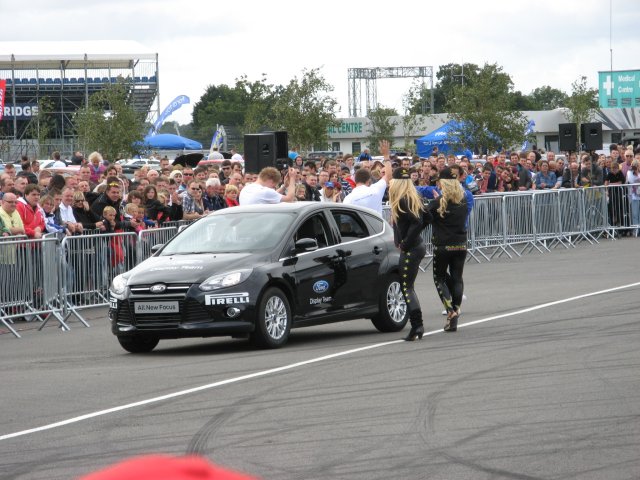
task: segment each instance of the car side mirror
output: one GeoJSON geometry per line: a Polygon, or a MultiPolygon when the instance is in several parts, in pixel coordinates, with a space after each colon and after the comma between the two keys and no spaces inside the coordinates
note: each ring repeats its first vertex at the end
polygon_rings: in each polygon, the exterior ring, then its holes
{"type": "Polygon", "coordinates": [[[153,255],[157,253],[158,251],[164,247],[164,244],[156,244],[151,247],[151,254],[153,255]]]}
{"type": "Polygon", "coordinates": [[[316,251],[318,248],[318,244],[316,239],[310,238],[302,238],[295,242],[295,249],[296,253],[316,251]]]}

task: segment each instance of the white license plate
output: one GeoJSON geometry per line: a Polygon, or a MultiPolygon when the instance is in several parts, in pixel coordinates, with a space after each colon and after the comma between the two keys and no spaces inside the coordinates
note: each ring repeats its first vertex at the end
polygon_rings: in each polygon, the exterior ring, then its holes
{"type": "Polygon", "coordinates": [[[179,313],[179,301],[166,301],[164,302],[135,302],[135,314],[158,314],[175,313],[179,313]]]}

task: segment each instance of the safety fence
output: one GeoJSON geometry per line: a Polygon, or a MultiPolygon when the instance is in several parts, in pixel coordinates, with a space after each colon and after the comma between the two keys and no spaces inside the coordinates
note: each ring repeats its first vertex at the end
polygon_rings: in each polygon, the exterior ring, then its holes
{"type": "MultiPolygon", "coordinates": [[[[594,244],[603,238],[613,239],[622,234],[637,235],[640,228],[640,185],[615,185],[577,189],[544,190],[487,194],[474,197],[474,207],[470,215],[467,241],[468,261],[487,262],[502,256],[513,258],[535,250],[541,253],[548,252],[557,247],[573,248],[582,242],[594,244]]],[[[427,227],[422,234],[427,246],[427,253],[421,269],[425,270],[432,260],[431,228],[427,227]]],[[[389,207],[383,209],[383,217],[389,221],[390,215],[389,207]]]]}
{"type": "MultiPolygon", "coordinates": [[[[82,310],[91,307],[108,305],[110,283],[115,276],[130,269],[151,255],[153,246],[166,243],[190,222],[176,222],[136,233],[99,234],[94,231],[75,236],[59,237],[52,235],[42,239],[30,240],[25,237],[0,237],[0,322],[16,337],[21,337],[14,327],[16,318],[40,322],[40,330],[50,321],[56,321],[62,330],[69,330],[72,317],[87,328],[90,324],[82,317],[82,310]]],[[[475,197],[475,206],[469,219],[468,238],[468,260],[483,263],[502,256],[511,258],[533,251],[548,252],[555,248],[574,248],[582,242],[593,244],[604,238],[613,239],[623,232],[637,234],[640,224],[640,186],[618,185],[605,187],[518,192],[506,194],[491,194],[475,197]]],[[[427,244],[427,253],[422,267],[424,271],[432,259],[431,226],[422,231],[427,244]]],[[[389,219],[389,210],[386,206],[382,215],[389,219]]]]}

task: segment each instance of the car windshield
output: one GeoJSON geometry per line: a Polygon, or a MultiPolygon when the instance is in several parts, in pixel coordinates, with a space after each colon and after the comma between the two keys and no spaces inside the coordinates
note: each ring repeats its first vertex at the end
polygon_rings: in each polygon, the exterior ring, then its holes
{"type": "Polygon", "coordinates": [[[186,229],[172,240],[161,252],[162,257],[168,255],[241,252],[253,252],[257,250],[272,249],[281,239],[285,231],[294,218],[293,214],[285,212],[253,213],[242,212],[208,216],[186,229]]]}

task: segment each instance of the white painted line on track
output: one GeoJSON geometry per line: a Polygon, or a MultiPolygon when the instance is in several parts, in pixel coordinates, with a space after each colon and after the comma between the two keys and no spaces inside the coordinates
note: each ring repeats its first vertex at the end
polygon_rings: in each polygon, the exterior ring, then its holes
{"type": "MultiPolygon", "coordinates": [[[[34,428],[0,436],[0,441],[6,440],[52,429],[110,414],[199,392],[247,380],[258,378],[312,364],[373,349],[405,342],[400,339],[392,341],[374,344],[331,354],[283,366],[257,372],[216,382],[144,400],[86,414],[34,428]]],[[[522,314],[569,302],[639,286],[640,282],[629,284],[567,298],[546,303],[458,325],[458,328],[466,327],[508,317],[522,314]]],[[[440,329],[433,331],[425,332],[424,337],[444,332],[440,329]]]]}

